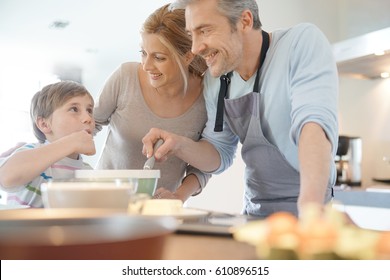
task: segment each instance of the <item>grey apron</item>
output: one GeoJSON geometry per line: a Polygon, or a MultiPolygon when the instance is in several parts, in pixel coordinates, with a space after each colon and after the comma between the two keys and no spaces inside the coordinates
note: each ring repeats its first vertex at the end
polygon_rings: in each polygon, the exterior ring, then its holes
{"type": "Polygon", "coordinates": [[[242,145],[241,151],[243,160],[246,164],[245,171],[245,181],[246,185],[244,199],[244,213],[246,214],[264,217],[278,211],[287,211],[297,215],[297,201],[299,193],[300,183],[300,179],[299,172],[290,165],[277,147],[269,142],[264,135],[261,126],[260,112],[261,104],[261,93],[253,92],[236,99],[225,99],[225,119],[231,129],[239,138],[242,145]]]}
{"type": "Polygon", "coordinates": [[[259,64],[256,75],[253,92],[239,98],[232,100],[228,99],[228,88],[229,88],[231,72],[221,76],[221,86],[218,99],[215,130],[217,132],[222,130],[224,116],[231,129],[239,138],[242,145],[242,157],[246,165],[245,170],[245,175],[244,214],[266,217],[272,213],[279,211],[287,211],[297,215],[297,198],[298,200],[300,181],[299,174],[286,160],[277,147],[271,144],[265,137],[261,127],[260,111],[261,105],[260,82],[260,70],[265,59],[269,46],[269,33],[262,31],[263,39],[259,64]]]}
{"type": "MultiPolygon", "coordinates": [[[[242,145],[241,154],[246,165],[245,170],[245,175],[244,214],[252,215],[262,217],[266,217],[275,212],[280,211],[288,211],[298,216],[297,204],[300,188],[300,173],[292,167],[277,147],[269,142],[265,137],[261,127],[260,108],[262,108],[262,95],[259,84],[260,70],[269,46],[269,34],[262,30],[263,38],[262,48],[260,56],[260,64],[256,76],[253,92],[236,99],[228,99],[228,90],[232,71],[221,77],[221,86],[218,98],[216,121],[214,130],[217,132],[222,130],[224,116],[230,128],[239,138],[242,145]]],[[[328,185],[326,197],[325,201],[329,201],[331,197],[332,186],[328,185]]]]}

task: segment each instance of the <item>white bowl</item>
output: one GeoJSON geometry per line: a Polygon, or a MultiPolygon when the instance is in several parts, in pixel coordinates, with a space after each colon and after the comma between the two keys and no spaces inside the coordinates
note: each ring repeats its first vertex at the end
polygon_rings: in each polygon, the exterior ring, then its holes
{"type": "Polygon", "coordinates": [[[136,184],[136,193],[146,193],[150,196],[153,196],[156,189],[158,180],[160,177],[160,170],[142,170],[130,169],[126,170],[75,170],[75,178],[85,180],[116,180],[127,181],[136,184]]]}
{"type": "Polygon", "coordinates": [[[127,210],[130,198],[135,192],[135,186],[131,183],[127,182],[113,181],[52,181],[42,184],[41,188],[43,204],[45,208],[106,208],[127,210]]]}

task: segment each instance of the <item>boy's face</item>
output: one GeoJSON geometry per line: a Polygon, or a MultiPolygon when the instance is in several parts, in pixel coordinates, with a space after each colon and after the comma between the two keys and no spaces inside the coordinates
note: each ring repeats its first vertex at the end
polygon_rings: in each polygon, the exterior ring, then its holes
{"type": "Polygon", "coordinates": [[[53,114],[48,121],[48,125],[50,129],[50,132],[45,134],[48,140],[52,142],[70,134],[76,132],[83,130],[87,131],[90,135],[93,133],[95,126],[95,121],[93,117],[93,103],[91,97],[88,95],[79,96],[73,97],[66,101],[66,103],[54,110],[53,114]]]}

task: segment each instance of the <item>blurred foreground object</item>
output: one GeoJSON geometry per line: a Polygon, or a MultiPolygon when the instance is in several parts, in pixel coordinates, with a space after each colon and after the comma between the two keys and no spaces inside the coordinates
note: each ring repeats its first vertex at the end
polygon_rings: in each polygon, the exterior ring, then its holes
{"type": "Polygon", "coordinates": [[[166,236],[175,231],[178,222],[172,217],[154,217],[132,216],[114,210],[104,209],[28,209],[26,210],[8,210],[0,211],[0,258],[4,260],[19,259],[28,260],[32,259],[75,260],[105,260],[162,259],[166,236]]]}
{"type": "Polygon", "coordinates": [[[343,213],[334,208],[330,203],[324,210],[319,205],[309,205],[303,209],[299,220],[291,214],[286,212],[279,212],[275,213],[264,220],[251,222],[238,228],[234,233],[234,238],[239,241],[246,242],[256,247],[257,256],[261,259],[362,259],[366,260],[375,259],[390,259],[390,232],[386,231],[375,231],[359,228],[350,222],[348,217],[343,213]]]}

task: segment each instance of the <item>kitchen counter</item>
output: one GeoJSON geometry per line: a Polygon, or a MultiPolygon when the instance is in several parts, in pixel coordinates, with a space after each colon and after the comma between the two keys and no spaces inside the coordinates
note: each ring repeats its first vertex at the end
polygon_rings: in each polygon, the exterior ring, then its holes
{"type": "Polygon", "coordinates": [[[374,186],[366,189],[357,188],[357,189],[352,188],[348,190],[336,190],[334,193],[334,200],[340,202],[345,205],[351,205],[368,207],[385,208],[390,208],[390,188],[374,186]]]}
{"type": "Polygon", "coordinates": [[[341,190],[335,191],[334,198],[334,207],[348,214],[350,218],[354,221],[356,225],[362,228],[373,230],[390,231],[390,188],[380,187],[374,186],[366,189],[359,189],[341,190]]]}
{"type": "Polygon", "coordinates": [[[231,237],[225,236],[201,235],[176,233],[168,236],[167,238],[163,255],[163,259],[170,260],[241,260],[256,259],[255,247],[242,242],[238,242],[231,237]]]}

